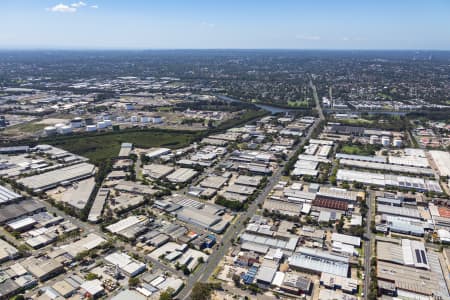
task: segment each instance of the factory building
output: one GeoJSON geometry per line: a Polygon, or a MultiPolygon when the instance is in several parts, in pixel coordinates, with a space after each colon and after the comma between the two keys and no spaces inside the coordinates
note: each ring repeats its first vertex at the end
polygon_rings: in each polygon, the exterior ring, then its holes
{"type": "Polygon", "coordinates": [[[125,275],[130,277],[134,277],[138,275],[146,270],[146,266],[145,264],[133,259],[128,255],[124,253],[120,252],[116,252],[109,255],[105,256],[105,261],[110,264],[119,268],[125,275]]]}
{"type": "Polygon", "coordinates": [[[72,182],[86,178],[94,175],[95,171],[95,166],[91,164],[87,163],[81,163],[40,174],[23,178],[16,181],[20,184],[37,192],[47,190],[56,187],[60,185],[67,185],[72,182]]]}
{"type": "Polygon", "coordinates": [[[16,193],[5,187],[0,185],[0,204],[4,204],[19,200],[23,198],[21,194],[16,193]]]}
{"type": "MultiPolygon", "coordinates": [[[[436,297],[446,299],[450,296],[447,287],[438,253],[431,251],[426,251],[425,245],[421,242],[407,239],[402,239],[400,243],[396,240],[384,239],[386,240],[377,242],[377,269],[378,288],[381,293],[401,298],[405,297],[418,299],[426,297],[436,297]]],[[[447,274],[446,268],[444,273],[447,274]]]]}
{"type": "Polygon", "coordinates": [[[324,272],[344,277],[348,277],[349,263],[349,259],[346,257],[336,255],[322,250],[303,247],[300,247],[289,259],[289,265],[293,268],[302,271],[308,272],[316,274],[320,274],[324,272]]]}

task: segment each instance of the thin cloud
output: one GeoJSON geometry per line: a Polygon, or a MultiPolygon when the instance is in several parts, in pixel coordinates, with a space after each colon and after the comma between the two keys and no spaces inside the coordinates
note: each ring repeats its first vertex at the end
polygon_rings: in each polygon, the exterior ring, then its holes
{"type": "Polygon", "coordinates": [[[75,3],[73,3],[69,6],[76,8],[83,7],[87,5],[85,2],[81,1],[75,3]]]}
{"type": "Polygon", "coordinates": [[[355,37],[343,37],[339,40],[344,41],[367,41],[367,38],[355,37]]]}
{"type": "Polygon", "coordinates": [[[213,23],[209,23],[204,21],[204,22],[201,23],[202,26],[210,28],[215,28],[216,25],[213,23]]]}
{"type": "Polygon", "coordinates": [[[60,3],[52,7],[48,8],[47,7],[47,11],[53,12],[66,13],[74,13],[78,10],[76,9],[78,8],[74,7],[60,3]]]}
{"type": "Polygon", "coordinates": [[[296,39],[303,40],[309,40],[313,41],[317,40],[321,40],[321,37],[320,36],[312,35],[298,35],[297,34],[296,39]]]}
{"type": "Polygon", "coordinates": [[[94,9],[98,9],[100,7],[97,5],[91,5],[90,8],[94,9]]]}

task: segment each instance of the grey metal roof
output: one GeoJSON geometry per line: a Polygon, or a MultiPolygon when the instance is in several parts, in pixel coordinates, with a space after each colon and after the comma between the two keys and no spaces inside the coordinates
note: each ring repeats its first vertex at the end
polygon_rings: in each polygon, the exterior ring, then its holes
{"type": "Polygon", "coordinates": [[[348,258],[337,256],[321,250],[313,249],[302,247],[299,252],[290,257],[289,261],[289,265],[295,267],[314,271],[315,272],[324,272],[345,277],[347,277],[348,270],[349,266],[348,258]]]}

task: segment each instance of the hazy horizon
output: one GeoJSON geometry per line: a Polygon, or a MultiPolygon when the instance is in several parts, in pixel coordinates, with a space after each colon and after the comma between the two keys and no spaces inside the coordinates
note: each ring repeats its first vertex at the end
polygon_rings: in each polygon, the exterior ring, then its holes
{"type": "Polygon", "coordinates": [[[0,46],[0,51],[198,51],[219,51],[223,50],[236,51],[311,51],[336,51],[349,52],[353,51],[370,52],[381,52],[385,51],[400,52],[420,51],[435,52],[450,52],[450,49],[425,49],[413,48],[409,49],[393,48],[380,49],[362,48],[343,49],[335,48],[319,48],[315,49],[303,48],[75,48],[77,47],[69,48],[43,47],[7,47],[1,48],[0,46]]]}
{"type": "Polygon", "coordinates": [[[308,1],[258,1],[254,0],[242,1],[234,0],[215,2],[205,0],[187,1],[178,0],[158,1],[134,0],[130,1],[100,0],[5,0],[0,2],[0,26],[5,29],[0,33],[0,49],[15,50],[172,50],[198,49],[301,50],[432,50],[445,51],[450,50],[450,20],[448,16],[450,1],[439,0],[359,1],[355,0],[335,1],[330,0],[308,1]]]}

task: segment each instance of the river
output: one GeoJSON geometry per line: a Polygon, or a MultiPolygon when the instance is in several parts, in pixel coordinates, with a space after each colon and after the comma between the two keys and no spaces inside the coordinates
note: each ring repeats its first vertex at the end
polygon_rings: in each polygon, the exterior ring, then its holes
{"type": "Polygon", "coordinates": [[[272,113],[273,114],[289,112],[300,110],[298,109],[283,108],[264,104],[260,104],[247,102],[229,97],[224,95],[217,95],[217,97],[221,100],[232,102],[237,102],[249,104],[252,104],[259,108],[263,109],[272,113]]]}

